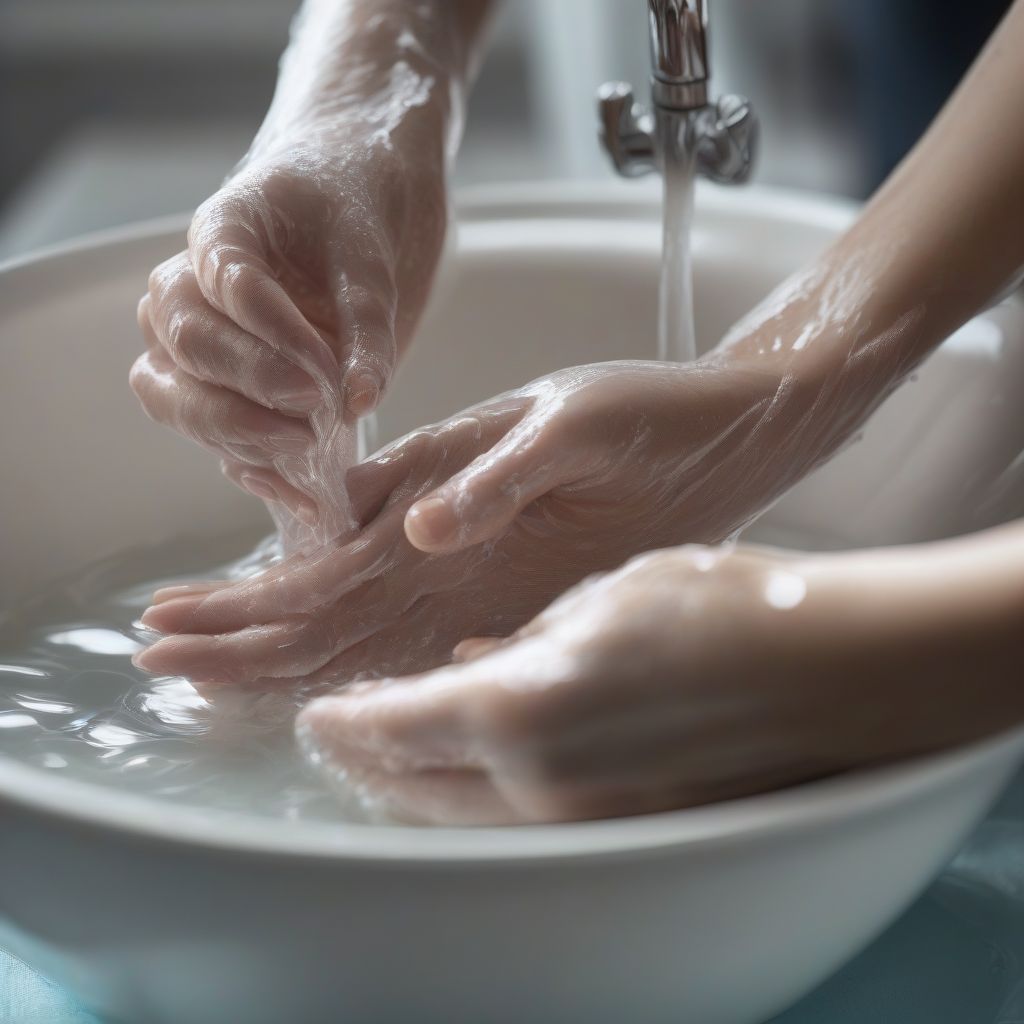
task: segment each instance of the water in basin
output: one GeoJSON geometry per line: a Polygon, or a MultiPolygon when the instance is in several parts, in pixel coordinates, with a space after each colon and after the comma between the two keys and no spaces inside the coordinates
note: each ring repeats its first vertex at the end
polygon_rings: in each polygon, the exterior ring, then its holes
{"type": "Polygon", "coordinates": [[[159,548],[128,551],[90,567],[47,591],[0,625],[0,737],[4,754],[52,772],[166,800],[229,811],[243,811],[287,819],[336,820],[360,818],[357,806],[327,788],[302,762],[292,736],[292,720],[305,695],[295,691],[254,694],[224,688],[204,697],[184,678],[153,679],[133,666],[130,657],[154,637],[136,623],[156,587],[204,576],[240,578],[258,569],[272,554],[277,540],[262,543],[253,553],[209,570],[220,552],[237,551],[238,542],[215,545],[184,539],[159,548]]]}
{"type": "MultiPolygon", "coordinates": [[[[47,771],[181,804],[290,820],[369,821],[354,796],[332,788],[305,763],[292,736],[293,719],[309,694],[292,688],[273,693],[251,693],[225,686],[199,693],[185,678],[152,678],[131,664],[132,655],[156,637],[137,622],[156,588],[201,578],[243,578],[267,564],[278,551],[273,536],[239,559],[239,540],[201,541],[187,537],[158,547],[130,550],[92,565],[44,591],[0,622],[0,738],[4,754],[47,771]]],[[[747,539],[798,544],[802,538],[756,526],[747,539]]]]}

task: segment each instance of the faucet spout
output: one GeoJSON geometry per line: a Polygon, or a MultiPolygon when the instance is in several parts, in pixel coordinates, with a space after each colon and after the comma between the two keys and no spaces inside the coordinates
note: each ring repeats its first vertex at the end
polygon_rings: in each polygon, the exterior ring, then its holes
{"type": "Polygon", "coordinates": [[[686,111],[707,105],[707,83],[709,76],[707,37],[707,12],[704,0],[648,0],[652,75],[652,100],[655,106],[686,111]]]}
{"type": "Polygon", "coordinates": [[[694,156],[697,173],[723,185],[747,182],[753,167],[759,128],[750,103],[743,97],[726,95],[713,102],[709,98],[708,0],[647,0],[651,51],[651,114],[633,100],[632,88],[626,83],[606,83],[598,93],[602,143],[619,174],[633,178],[663,167],[667,157],[674,159],[687,152],[694,156]]]}

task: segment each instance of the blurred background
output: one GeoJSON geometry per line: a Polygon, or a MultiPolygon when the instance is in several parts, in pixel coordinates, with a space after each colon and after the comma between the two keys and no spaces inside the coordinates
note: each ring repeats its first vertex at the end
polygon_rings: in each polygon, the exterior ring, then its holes
{"type": "MultiPolygon", "coordinates": [[[[91,230],[194,208],[219,183],[246,149],[272,94],[277,64],[298,0],[0,0],[0,259],[91,230]]],[[[758,181],[862,197],[868,195],[927,125],[1009,4],[1004,0],[712,0],[711,42],[714,91],[742,91],[755,101],[764,129],[758,181]]],[[[456,184],[557,177],[594,178],[609,175],[596,141],[593,94],[607,78],[627,78],[645,98],[648,67],[645,0],[505,0],[490,54],[474,93],[456,184]]]]}

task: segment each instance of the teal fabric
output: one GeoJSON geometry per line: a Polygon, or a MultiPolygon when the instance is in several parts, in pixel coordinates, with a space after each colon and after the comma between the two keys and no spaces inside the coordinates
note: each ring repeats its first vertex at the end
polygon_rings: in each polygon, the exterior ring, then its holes
{"type": "MultiPolygon", "coordinates": [[[[1024,773],[938,881],[905,915],[870,947],[814,993],[770,1024],[1024,1024],[1024,773]]],[[[17,960],[0,953],[0,1024],[103,1024],[64,993],[17,960]]]]}
{"type": "Polygon", "coordinates": [[[102,1024],[97,1018],[79,1007],[73,998],[53,985],[20,961],[0,951],[0,1023],[5,1024],[102,1024]]]}

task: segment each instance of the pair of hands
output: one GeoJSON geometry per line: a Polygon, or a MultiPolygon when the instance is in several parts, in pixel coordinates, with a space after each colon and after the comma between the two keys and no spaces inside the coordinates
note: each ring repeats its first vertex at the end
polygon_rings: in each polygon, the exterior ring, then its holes
{"type": "Polygon", "coordinates": [[[311,761],[381,818],[451,825],[551,822],[655,812],[744,796],[983,737],[1023,711],[1016,664],[1020,618],[991,614],[992,575],[972,567],[1007,546],[998,539],[987,557],[977,544],[937,546],[924,557],[899,551],[810,557],[750,547],[687,546],[648,553],[570,590],[508,640],[477,638],[458,645],[455,664],[411,678],[358,683],[311,702],[299,716],[298,735],[311,761]],[[949,600],[948,586],[962,587],[972,612],[949,600]]]}
{"type": "Polygon", "coordinates": [[[267,571],[239,584],[160,592],[142,622],[168,636],[140,655],[139,665],[153,672],[184,675],[201,682],[270,687],[340,683],[373,674],[398,674],[443,664],[459,642],[470,636],[508,636],[586,575],[615,568],[638,552],[693,540],[716,542],[734,534],[786,487],[792,467],[781,443],[768,444],[780,427],[770,412],[778,403],[778,382],[768,376],[717,366],[688,367],[625,361],[565,370],[470,410],[441,425],[414,432],[348,473],[349,490],[361,529],[353,536],[287,558],[267,571]]]}

